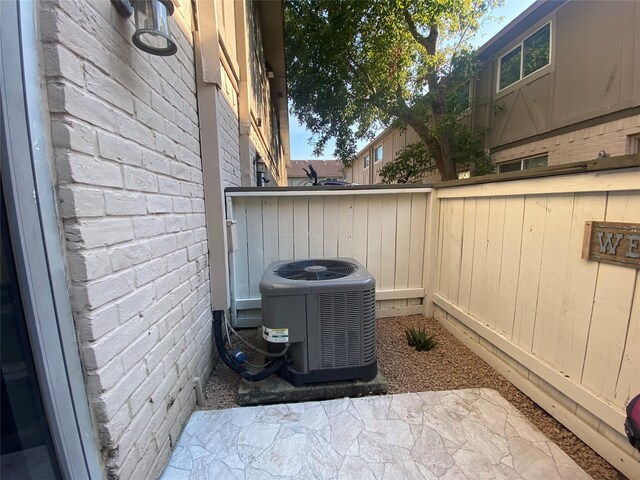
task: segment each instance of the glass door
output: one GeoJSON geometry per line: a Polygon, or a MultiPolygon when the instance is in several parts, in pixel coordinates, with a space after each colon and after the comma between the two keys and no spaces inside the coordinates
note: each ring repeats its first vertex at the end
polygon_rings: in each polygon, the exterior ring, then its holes
{"type": "Polygon", "coordinates": [[[23,309],[9,233],[3,193],[0,186],[0,232],[1,238],[0,261],[0,393],[1,429],[0,452],[0,475],[3,480],[40,480],[60,478],[59,472],[46,419],[23,309]]]}

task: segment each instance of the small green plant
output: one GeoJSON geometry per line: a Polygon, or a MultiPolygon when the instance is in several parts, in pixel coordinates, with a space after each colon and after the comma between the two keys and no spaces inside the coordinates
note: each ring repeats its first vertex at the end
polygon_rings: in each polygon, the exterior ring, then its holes
{"type": "Polygon", "coordinates": [[[418,351],[428,351],[434,348],[437,344],[436,340],[430,335],[428,335],[424,327],[420,327],[418,330],[416,327],[409,327],[405,329],[405,335],[409,346],[414,347],[418,351]]]}

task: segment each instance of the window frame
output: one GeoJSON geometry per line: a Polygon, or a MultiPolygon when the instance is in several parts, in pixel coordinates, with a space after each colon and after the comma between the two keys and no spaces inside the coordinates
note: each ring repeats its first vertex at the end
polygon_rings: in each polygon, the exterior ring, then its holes
{"type": "Polygon", "coordinates": [[[375,147],[374,152],[374,164],[382,160],[383,160],[384,151],[383,149],[383,145],[382,143],[375,147]],[[380,157],[379,159],[377,153],[379,149],[380,153],[381,152],[380,157]]]}
{"type": "Polygon", "coordinates": [[[553,21],[549,20],[523,38],[520,42],[498,57],[497,62],[496,93],[500,93],[517,84],[527,78],[548,67],[552,64],[553,44],[553,21]],[[548,25],[549,27],[549,54],[547,64],[528,74],[523,77],[524,69],[524,43],[548,25]],[[520,49],[520,67],[519,71],[520,75],[519,79],[500,89],[500,80],[502,68],[502,59],[513,52],[518,49],[520,49]]]}
{"type": "Polygon", "coordinates": [[[472,105],[472,79],[468,77],[468,79],[461,83],[451,90],[452,95],[458,90],[465,88],[467,86],[466,91],[467,89],[467,104],[466,108],[458,113],[459,117],[463,117],[470,113],[472,105]]]}
{"type": "Polygon", "coordinates": [[[627,154],[640,154],[640,133],[635,133],[637,134],[631,134],[627,136],[628,140],[627,145],[627,154]]]}
{"type": "Polygon", "coordinates": [[[538,167],[524,168],[525,162],[529,160],[532,160],[543,157],[546,157],[547,161],[547,165],[548,167],[549,153],[543,153],[537,155],[526,157],[516,160],[504,162],[497,164],[498,169],[498,173],[508,173],[514,171],[522,171],[527,170],[533,168],[544,168],[542,167],[538,167]],[[514,170],[505,172],[501,171],[501,168],[506,165],[513,165],[518,163],[520,166],[519,170],[514,170]]]}
{"type": "Polygon", "coordinates": [[[363,170],[367,170],[369,168],[370,164],[370,154],[366,154],[363,159],[363,170]]]}

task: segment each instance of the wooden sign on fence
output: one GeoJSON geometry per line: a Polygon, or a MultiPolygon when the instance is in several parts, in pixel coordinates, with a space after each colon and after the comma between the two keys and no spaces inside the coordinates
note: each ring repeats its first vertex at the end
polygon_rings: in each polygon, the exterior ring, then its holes
{"type": "Polygon", "coordinates": [[[585,226],[584,239],[582,253],[582,259],[586,259],[636,268],[640,268],[640,223],[602,222],[586,221],[585,226]]]}

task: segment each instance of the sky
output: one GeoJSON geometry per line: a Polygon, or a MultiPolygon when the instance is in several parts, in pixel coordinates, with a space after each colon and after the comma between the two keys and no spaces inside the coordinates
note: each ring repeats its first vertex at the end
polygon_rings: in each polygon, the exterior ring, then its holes
{"type": "MultiPolygon", "coordinates": [[[[289,119],[290,143],[291,154],[290,157],[293,160],[308,159],[329,159],[333,158],[334,143],[332,141],[328,143],[323,155],[315,158],[312,154],[313,148],[309,141],[311,134],[304,126],[300,124],[294,116],[290,114],[289,119]]],[[[489,22],[483,26],[473,41],[474,46],[479,47],[495,35],[498,31],[530,6],[535,0],[506,0],[504,5],[494,11],[493,15],[502,19],[499,21],[489,22]]],[[[358,150],[364,148],[369,141],[364,140],[358,143],[358,150]]]]}

